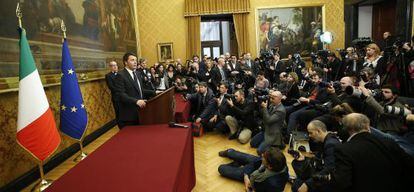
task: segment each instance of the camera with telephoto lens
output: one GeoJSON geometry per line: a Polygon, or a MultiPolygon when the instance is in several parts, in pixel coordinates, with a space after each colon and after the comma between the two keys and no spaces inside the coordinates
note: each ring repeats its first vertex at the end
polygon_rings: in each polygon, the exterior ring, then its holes
{"type": "MultiPolygon", "coordinates": [[[[362,91],[357,88],[353,86],[347,86],[345,89],[345,93],[348,95],[360,98],[362,94],[362,91]]],[[[373,89],[375,90],[370,90],[371,94],[375,99],[379,101],[383,99],[383,95],[381,90],[379,89],[373,89]]]]}
{"type": "Polygon", "coordinates": [[[397,107],[389,105],[388,105],[384,107],[384,111],[385,113],[398,115],[404,117],[405,117],[410,114],[412,114],[412,111],[411,110],[404,107],[397,107]]]}
{"type": "Polygon", "coordinates": [[[312,174],[312,179],[316,182],[328,182],[332,179],[331,178],[330,174],[325,174],[327,175],[323,174],[314,174],[313,176],[312,174]]]}

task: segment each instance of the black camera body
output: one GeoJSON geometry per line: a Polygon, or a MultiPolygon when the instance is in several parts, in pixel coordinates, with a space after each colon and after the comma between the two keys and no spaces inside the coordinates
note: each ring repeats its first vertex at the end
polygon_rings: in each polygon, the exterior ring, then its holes
{"type": "Polygon", "coordinates": [[[236,99],[234,94],[224,94],[224,98],[227,99],[231,99],[229,100],[235,101],[236,99]]]}
{"type": "Polygon", "coordinates": [[[266,89],[254,88],[254,95],[256,99],[257,103],[261,103],[265,101],[269,100],[269,89],[266,89]]]}

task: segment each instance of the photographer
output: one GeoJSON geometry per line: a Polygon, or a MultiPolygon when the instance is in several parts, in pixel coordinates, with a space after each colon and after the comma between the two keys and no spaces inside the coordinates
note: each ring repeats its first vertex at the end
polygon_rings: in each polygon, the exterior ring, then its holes
{"type": "Polygon", "coordinates": [[[268,107],[268,101],[263,101],[260,105],[261,107],[260,112],[262,115],[263,121],[262,126],[264,130],[263,130],[254,136],[251,141],[251,147],[256,148],[259,155],[263,153],[268,147],[272,146],[276,146],[283,150],[285,144],[284,144],[283,140],[282,131],[286,125],[285,119],[286,115],[286,111],[284,107],[281,102],[282,96],[283,96],[280,91],[272,91],[269,95],[269,100],[270,104],[268,107]]]}
{"type": "Polygon", "coordinates": [[[244,182],[246,192],[282,192],[284,189],[289,177],[288,170],[286,163],[286,158],[281,150],[271,147],[265,151],[261,157],[256,156],[240,152],[233,149],[229,149],[219,152],[219,156],[231,159],[234,161],[228,164],[223,164],[219,166],[218,171],[222,176],[242,182],[244,182]]]}
{"type": "Polygon", "coordinates": [[[323,82],[318,73],[312,74],[312,80],[314,87],[312,88],[308,97],[301,97],[298,99],[298,103],[291,106],[287,107],[287,112],[290,113],[289,118],[287,130],[287,136],[293,131],[297,129],[300,124],[300,119],[304,117],[302,114],[310,112],[306,110],[311,110],[315,112],[314,115],[320,115],[321,111],[315,109],[315,105],[323,104],[329,102],[330,98],[326,88],[328,84],[325,82],[323,82]]]}
{"type": "Polygon", "coordinates": [[[334,88],[335,87],[329,87],[328,86],[327,91],[331,96],[331,100],[334,106],[344,103],[346,103],[350,105],[355,112],[361,112],[362,110],[363,103],[360,99],[360,98],[355,97],[346,92],[346,90],[351,91],[348,89],[357,89],[357,87],[352,87],[355,83],[353,78],[349,77],[342,77],[340,81],[340,89],[338,94],[334,88]]]}
{"type": "Polygon", "coordinates": [[[308,124],[307,128],[310,138],[316,142],[323,144],[323,150],[313,158],[305,158],[299,151],[299,155],[292,162],[292,166],[295,171],[297,178],[292,186],[292,192],[300,191],[298,192],[315,191],[332,191],[329,182],[330,173],[333,171],[335,165],[334,152],[334,147],[338,144],[340,144],[340,142],[336,135],[328,132],[325,124],[318,120],[313,120],[308,124]]]}
{"type": "Polygon", "coordinates": [[[398,96],[398,90],[394,87],[386,85],[381,88],[382,94],[382,100],[378,102],[374,98],[371,94],[373,93],[361,85],[359,88],[362,92],[362,98],[365,99],[365,103],[376,112],[376,120],[377,125],[372,125],[380,130],[387,133],[398,134],[402,131],[399,130],[402,128],[404,120],[400,115],[385,113],[384,106],[391,106],[395,107],[404,108],[404,106],[397,100],[398,96]]]}
{"type": "Polygon", "coordinates": [[[253,102],[248,101],[245,99],[244,90],[237,90],[234,94],[234,100],[231,98],[226,98],[227,103],[229,107],[229,115],[225,116],[225,121],[230,130],[230,135],[229,139],[233,139],[238,138],[238,141],[243,144],[248,142],[251,139],[252,133],[257,127],[257,124],[254,118],[254,110],[255,106],[253,102]]]}

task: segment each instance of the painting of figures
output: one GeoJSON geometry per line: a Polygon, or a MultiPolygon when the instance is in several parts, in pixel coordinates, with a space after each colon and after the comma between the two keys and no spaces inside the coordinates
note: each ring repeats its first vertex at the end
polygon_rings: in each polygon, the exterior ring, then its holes
{"type": "Polygon", "coordinates": [[[262,53],[272,51],[278,51],[283,58],[287,57],[288,54],[299,53],[303,56],[309,56],[310,53],[322,49],[322,43],[320,40],[320,35],[322,35],[323,30],[322,6],[314,6],[315,7],[268,8],[258,9],[257,16],[257,22],[258,24],[257,29],[258,33],[257,36],[259,53],[262,53]]]}

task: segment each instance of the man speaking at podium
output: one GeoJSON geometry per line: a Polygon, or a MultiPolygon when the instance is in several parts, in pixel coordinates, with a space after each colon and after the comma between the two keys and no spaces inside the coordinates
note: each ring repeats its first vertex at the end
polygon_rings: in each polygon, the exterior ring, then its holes
{"type": "Polygon", "coordinates": [[[123,57],[123,61],[125,68],[119,72],[115,81],[115,89],[116,93],[120,100],[119,107],[119,120],[118,125],[121,130],[124,126],[133,125],[139,125],[138,108],[144,108],[146,104],[146,99],[156,94],[151,90],[144,89],[143,82],[141,78],[141,74],[137,70],[137,57],[132,53],[127,52],[123,57]]]}

